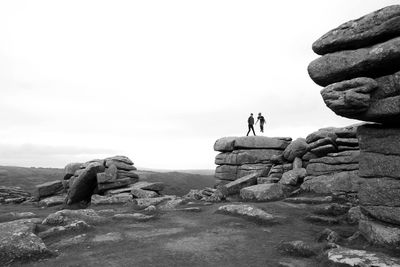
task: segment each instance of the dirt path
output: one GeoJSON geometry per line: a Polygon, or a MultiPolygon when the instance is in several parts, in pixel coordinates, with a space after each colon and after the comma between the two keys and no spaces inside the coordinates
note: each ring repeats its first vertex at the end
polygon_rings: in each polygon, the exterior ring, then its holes
{"type": "MultiPolygon", "coordinates": [[[[276,248],[279,242],[296,240],[315,241],[315,237],[327,226],[309,224],[302,219],[310,212],[306,205],[302,204],[296,205],[280,202],[254,204],[263,208],[270,213],[287,217],[286,223],[270,226],[257,224],[240,218],[214,213],[217,208],[224,204],[216,204],[209,206],[201,206],[202,212],[175,211],[163,213],[156,219],[145,222],[119,221],[95,227],[86,233],[86,241],[59,250],[59,256],[37,262],[27,263],[23,266],[115,266],[279,266],[278,262],[282,261],[297,263],[293,266],[319,266],[316,259],[289,258],[281,255],[276,248]]],[[[56,210],[34,208],[20,205],[17,211],[33,211],[41,217],[56,210]]],[[[73,234],[44,240],[50,249],[61,240],[75,236],[82,233],[73,234]]],[[[329,227],[349,235],[354,231],[354,227],[346,226],[329,227]]],[[[117,209],[119,206],[97,206],[95,210],[106,209],[117,209]]]]}

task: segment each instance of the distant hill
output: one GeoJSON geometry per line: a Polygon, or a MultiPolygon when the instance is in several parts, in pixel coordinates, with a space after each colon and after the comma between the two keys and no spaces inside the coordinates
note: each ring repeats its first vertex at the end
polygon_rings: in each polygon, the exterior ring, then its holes
{"type": "MultiPolygon", "coordinates": [[[[211,171],[204,170],[204,174],[197,174],[191,173],[185,171],[181,172],[160,172],[141,170],[137,172],[142,180],[154,182],[163,182],[167,186],[163,192],[165,194],[185,195],[190,189],[200,189],[206,187],[213,187],[215,183],[214,174],[210,175],[211,171]]],[[[65,170],[56,168],[42,168],[30,167],[32,168],[9,166],[0,166],[0,186],[19,186],[28,191],[33,192],[35,185],[50,181],[59,180],[63,178],[65,170]]],[[[202,170],[198,172],[201,173],[202,170]]]]}

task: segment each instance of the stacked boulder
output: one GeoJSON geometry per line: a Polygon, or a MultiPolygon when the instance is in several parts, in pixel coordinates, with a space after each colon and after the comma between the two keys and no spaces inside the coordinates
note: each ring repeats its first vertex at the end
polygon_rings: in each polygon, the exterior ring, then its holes
{"type": "Polygon", "coordinates": [[[260,172],[262,174],[268,173],[272,165],[272,158],[282,155],[284,150],[291,143],[291,138],[274,138],[259,136],[254,136],[250,137],[225,137],[217,140],[214,145],[214,151],[222,152],[216,156],[215,163],[217,166],[215,174],[216,179],[220,180],[220,184],[224,184],[255,172],[260,172]]]}
{"type": "Polygon", "coordinates": [[[68,194],[66,203],[69,205],[83,201],[89,203],[93,194],[96,193],[104,193],[108,190],[124,187],[137,182],[139,179],[132,161],[127,156],[115,156],[109,158],[92,160],[83,164],[79,163],[70,163],[65,168],[64,185],[67,190],[68,188],[68,194]]]}
{"type": "Polygon", "coordinates": [[[301,187],[304,191],[310,191],[314,193],[323,194],[343,195],[347,198],[354,199],[360,187],[361,179],[358,174],[359,166],[359,160],[360,154],[358,140],[356,136],[358,125],[352,125],[347,127],[339,128],[330,127],[321,129],[308,135],[306,139],[310,150],[303,156],[303,165],[306,166],[308,176],[304,180],[304,182],[301,187]]]}
{"type": "Polygon", "coordinates": [[[326,87],[320,92],[326,105],[338,115],[346,117],[375,123],[358,127],[357,134],[360,148],[359,163],[359,177],[361,181],[358,196],[363,215],[359,223],[359,229],[365,238],[371,242],[392,247],[400,247],[400,117],[400,5],[386,7],[353,21],[350,21],[327,33],[313,44],[313,50],[322,56],[311,63],[308,68],[310,76],[317,84],[326,87]]]}

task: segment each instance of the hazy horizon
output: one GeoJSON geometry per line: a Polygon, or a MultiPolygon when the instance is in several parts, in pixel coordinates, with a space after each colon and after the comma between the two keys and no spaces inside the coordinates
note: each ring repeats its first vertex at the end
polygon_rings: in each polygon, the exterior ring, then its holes
{"type": "Polygon", "coordinates": [[[322,88],[312,82],[307,73],[307,65],[318,56],[311,49],[311,44],[323,34],[345,22],[392,4],[400,4],[394,0],[285,1],[134,1],[3,1],[0,5],[0,87],[2,92],[0,102],[0,165],[35,167],[63,167],[70,162],[79,162],[116,155],[127,155],[136,165],[148,168],[173,170],[198,169],[211,169],[215,168],[213,145],[217,138],[246,135],[248,114],[262,112],[267,122],[264,136],[278,136],[303,137],[320,128],[330,126],[340,127],[358,122],[337,116],[326,107],[319,92],[322,88]]]}

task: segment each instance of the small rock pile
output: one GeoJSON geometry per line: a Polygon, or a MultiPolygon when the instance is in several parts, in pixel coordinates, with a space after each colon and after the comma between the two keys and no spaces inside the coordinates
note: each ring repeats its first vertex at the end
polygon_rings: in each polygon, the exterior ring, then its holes
{"type": "Polygon", "coordinates": [[[373,12],[356,20],[345,23],[324,35],[313,44],[314,51],[322,56],[311,63],[308,68],[310,76],[318,85],[325,86],[321,93],[326,105],[338,115],[375,123],[361,126],[357,129],[360,151],[358,158],[359,166],[359,174],[361,182],[358,195],[362,213],[359,229],[363,236],[372,243],[393,247],[400,247],[400,77],[400,5],[393,5],[373,12]]]}

